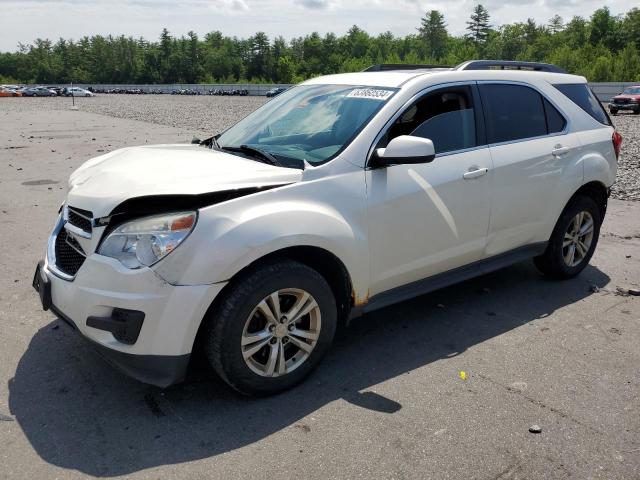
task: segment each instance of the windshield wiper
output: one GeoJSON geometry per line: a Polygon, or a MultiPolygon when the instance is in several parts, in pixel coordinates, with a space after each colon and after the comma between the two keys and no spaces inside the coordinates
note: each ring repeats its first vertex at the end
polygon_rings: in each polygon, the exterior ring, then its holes
{"type": "Polygon", "coordinates": [[[264,150],[254,147],[247,145],[242,145],[238,147],[230,146],[219,147],[221,150],[225,150],[235,152],[247,153],[256,155],[262,159],[263,163],[267,163],[276,166],[282,167],[283,165],[275,156],[268,152],[264,150]]]}

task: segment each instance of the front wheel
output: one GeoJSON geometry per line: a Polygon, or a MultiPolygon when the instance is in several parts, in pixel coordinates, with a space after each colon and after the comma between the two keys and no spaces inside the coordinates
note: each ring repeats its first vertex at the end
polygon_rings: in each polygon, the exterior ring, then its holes
{"type": "Polygon", "coordinates": [[[577,196],[569,202],[557,222],[546,249],[542,255],[534,258],[534,262],[539,271],[550,278],[561,279],[571,278],[579,274],[588,264],[596,248],[602,220],[600,210],[596,204],[591,198],[583,196],[577,196]]]}
{"type": "Polygon", "coordinates": [[[316,271],[298,262],[284,260],[266,264],[232,281],[222,299],[212,311],[204,330],[204,343],[206,356],[218,375],[238,392],[248,395],[270,395],[292,387],[308,376],[319,363],[330,347],[336,330],[337,316],[336,302],[331,289],[324,278],[316,271]]]}
{"type": "Polygon", "coordinates": [[[617,115],[618,111],[619,110],[614,109],[610,109],[611,116],[612,115],[617,115]]]}

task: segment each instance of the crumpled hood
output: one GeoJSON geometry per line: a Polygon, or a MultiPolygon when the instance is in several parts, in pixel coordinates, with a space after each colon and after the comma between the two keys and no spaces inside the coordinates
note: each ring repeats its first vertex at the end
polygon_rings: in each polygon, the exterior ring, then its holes
{"type": "Polygon", "coordinates": [[[68,204],[92,212],[95,217],[107,216],[117,205],[128,199],[144,196],[182,194],[193,195],[226,191],[244,188],[285,184],[300,181],[302,170],[274,166],[192,144],[170,144],[124,148],[89,160],[72,173],[69,179],[68,204]]]}

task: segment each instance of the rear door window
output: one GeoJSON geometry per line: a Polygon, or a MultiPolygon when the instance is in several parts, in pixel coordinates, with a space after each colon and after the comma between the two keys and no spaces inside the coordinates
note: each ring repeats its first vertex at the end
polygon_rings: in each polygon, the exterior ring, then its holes
{"type": "Polygon", "coordinates": [[[579,83],[581,84],[557,84],[553,86],[557,89],[596,120],[605,125],[611,125],[611,122],[603,107],[589,88],[587,84],[579,83]]]}
{"type": "Polygon", "coordinates": [[[479,86],[485,113],[485,118],[488,143],[498,143],[519,140],[547,135],[547,121],[542,96],[536,91],[526,86],[507,84],[480,84],[479,86]]]}

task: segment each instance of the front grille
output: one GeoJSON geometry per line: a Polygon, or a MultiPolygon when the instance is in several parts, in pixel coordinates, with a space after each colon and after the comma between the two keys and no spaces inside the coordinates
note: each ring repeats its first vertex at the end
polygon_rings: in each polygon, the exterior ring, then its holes
{"type": "Polygon", "coordinates": [[[630,103],[630,99],[622,98],[616,98],[615,100],[614,98],[614,103],[619,104],[625,104],[630,103]]]}
{"type": "Polygon", "coordinates": [[[92,213],[88,211],[75,208],[71,207],[68,207],[68,223],[90,234],[92,231],[92,213]]]}
{"type": "Polygon", "coordinates": [[[55,263],[57,268],[64,273],[71,276],[75,276],[82,265],[86,257],[82,248],[75,238],[68,234],[66,230],[62,229],[58,234],[55,241],[55,263]]]}

